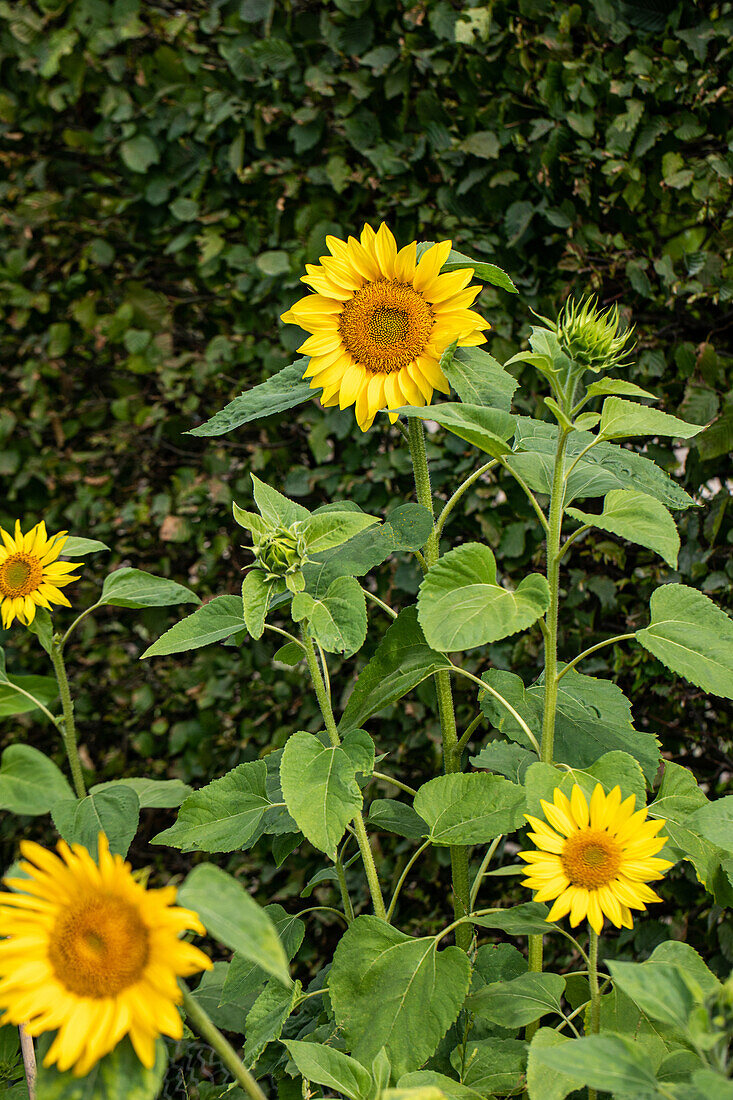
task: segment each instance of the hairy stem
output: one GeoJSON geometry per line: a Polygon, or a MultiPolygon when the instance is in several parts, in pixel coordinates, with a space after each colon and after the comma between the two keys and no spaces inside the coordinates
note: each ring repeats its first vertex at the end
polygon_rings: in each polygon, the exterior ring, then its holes
{"type": "MultiPolygon", "coordinates": [[[[305,625],[301,628],[301,637],[312,682],[330,741],[334,747],[339,747],[341,743],[329,696],[317,658],[313,641],[305,625]]],[[[386,911],[372,851],[369,842],[361,812],[357,812],[353,821],[353,831],[359,845],[375,914],[386,921],[386,911]]]]}
{"type": "MultiPolygon", "coordinates": [[[[450,774],[459,772],[461,768],[461,754],[458,749],[458,739],[449,671],[438,671],[434,676],[443,744],[444,772],[450,774]]],[[[415,418],[408,418],[408,436],[418,503],[427,509],[434,521],[433,501],[422,420],[415,418]]],[[[450,846],[454,903],[454,914],[457,921],[468,915],[470,890],[468,859],[468,849],[464,846],[450,846]]],[[[437,562],[439,555],[439,533],[436,524],[423,549],[425,561],[428,569],[437,562]]],[[[462,923],[456,926],[456,942],[464,951],[469,949],[473,935],[472,926],[462,923]]]]}
{"type": "MultiPolygon", "coordinates": [[[[558,691],[557,664],[560,555],[560,543],[565,492],[564,466],[568,432],[560,426],[554,469],[546,544],[547,572],[550,600],[545,620],[544,644],[545,660],[545,687],[543,721],[540,750],[541,762],[553,764],[554,733],[558,691]]],[[[529,936],[529,971],[541,972],[543,963],[543,936],[529,936]]],[[[529,1040],[540,1025],[537,1021],[528,1026],[526,1034],[529,1040]]]]}
{"type": "Polygon", "coordinates": [[[252,1100],[268,1100],[267,1096],[253,1076],[243,1064],[234,1049],[193,996],[189,989],[182,984],[184,1009],[190,1025],[217,1053],[225,1066],[235,1080],[244,1090],[252,1100]]]}
{"type": "MultiPolygon", "coordinates": [[[[598,1034],[600,1029],[600,994],[598,980],[598,948],[599,938],[597,933],[591,928],[589,932],[589,949],[588,953],[590,993],[591,1001],[591,1013],[590,1028],[591,1034],[598,1034]]],[[[595,1089],[588,1088],[588,1100],[596,1100],[597,1094],[595,1089]]]]}
{"type": "Polygon", "coordinates": [[[20,1025],[19,1032],[20,1044],[26,1079],[28,1095],[29,1100],[36,1100],[37,1094],[36,1090],[37,1072],[37,1066],[33,1038],[28,1034],[23,1025],[20,1025]]]}
{"type": "Polygon", "coordinates": [[[50,655],[57,681],[61,700],[63,716],[63,725],[62,734],[77,797],[82,799],[87,795],[78,751],[76,731],[74,717],[74,708],[62,653],[62,643],[54,636],[51,648],[50,655]]]}

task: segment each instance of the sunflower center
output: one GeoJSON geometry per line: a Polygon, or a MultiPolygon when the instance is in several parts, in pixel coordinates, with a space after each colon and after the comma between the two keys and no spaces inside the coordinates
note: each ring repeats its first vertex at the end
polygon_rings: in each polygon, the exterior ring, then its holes
{"type": "Polygon", "coordinates": [[[79,996],[97,998],[112,997],[141,978],[149,957],[149,933],[136,907],[117,895],[102,894],[82,899],[59,917],[50,937],[49,960],[57,979],[70,991],[79,996]]]}
{"type": "Polygon", "coordinates": [[[43,578],[43,567],[38,558],[25,552],[20,552],[9,556],[0,567],[0,593],[5,597],[13,598],[26,596],[37,589],[43,578]]]}
{"type": "Polygon", "coordinates": [[[577,833],[566,840],[560,857],[563,868],[572,885],[590,889],[605,885],[614,879],[620,867],[622,858],[622,849],[618,842],[605,831],[586,829],[577,833]]]}
{"type": "Polygon", "coordinates": [[[390,374],[415,361],[427,345],[436,317],[429,303],[410,284],[389,280],[380,280],[365,284],[344,306],[339,319],[339,331],[345,347],[357,362],[374,373],[390,374]]]}

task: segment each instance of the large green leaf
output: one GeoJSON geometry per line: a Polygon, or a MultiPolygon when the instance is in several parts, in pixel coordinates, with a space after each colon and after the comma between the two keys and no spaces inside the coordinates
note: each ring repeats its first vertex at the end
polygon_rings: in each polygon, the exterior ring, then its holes
{"type": "MultiPolygon", "coordinates": [[[[229,1000],[223,990],[232,964],[224,961],[216,961],[211,970],[204,972],[195,990],[192,991],[194,998],[208,1014],[216,1026],[225,1030],[244,1035],[247,1012],[243,1007],[229,1000]]],[[[263,987],[266,977],[263,972],[263,987]]],[[[252,999],[252,1004],[256,998],[256,995],[252,999]]]]}
{"type": "MultiPolygon", "coordinates": [[[[604,754],[614,750],[620,750],[634,757],[639,762],[650,785],[655,776],[659,761],[659,745],[653,733],[646,730],[636,730],[632,722],[630,702],[614,682],[580,674],[574,668],[563,676],[558,686],[554,755],[555,761],[579,768],[588,768],[604,754]]],[[[483,676],[518,712],[538,739],[541,735],[545,685],[539,682],[526,689],[518,676],[499,670],[491,670],[483,676]]],[[[487,695],[481,700],[481,707],[491,720],[506,736],[528,748],[532,747],[520,726],[499,702],[487,695]]]]}
{"type": "MultiPolygon", "coordinates": [[[[602,496],[614,489],[630,489],[647,493],[671,509],[685,509],[694,505],[693,499],[651,460],[635,452],[611,443],[596,443],[578,463],[568,481],[565,498],[566,505],[576,498],[602,496]]],[[[528,418],[518,417],[515,438],[515,452],[506,458],[510,465],[517,467],[534,491],[549,494],[558,436],[558,426],[528,418]]],[[[566,464],[568,468],[596,438],[591,432],[572,432],[568,440],[566,464]]]]}
{"type": "Polygon", "coordinates": [[[417,621],[417,608],[409,607],[401,612],[385,634],[375,654],[361,673],[349,698],[340,723],[341,731],[361,727],[369,717],[398,700],[437,671],[450,668],[450,662],[441,654],[430,648],[417,621]]]}
{"type": "Polygon", "coordinates": [[[269,1043],[280,1038],[284,1024],[297,1005],[302,993],[302,985],[298,980],[288,989],[275,979],[271,979],[255,1001],[246,1017],[244,1056],[245,1063],[252,1067],[269,1043]]]}
{"type": "Polygon", "coordinates": [[[312,560],[304,566],[303,573],[306,580],[306,590],[314,596],[322,596],[338,576],[362,576],[381,563],[396,551],[420,549],[426,542],[433,528],[433,520],[428,510],[419,504],[409,502],[390,511],[381,525],[371,527],[354,536],[341,546],[312,556],[312,560]]]}
{"type": "Polygon", "coordinates": [[[93,1066],[89,1073],[82,1077],[75,1076],[72,1070],[60,1074],[53,1066],[45,1068],[43,1061],[53,1039],[52,1035],[45,1034],[38,1040],[37,1059],[37,1100],[155,1100],[161,1088],[167,1065],[166,1047],[161,1038],[157,1040],[155,1049],[156,1059],[153,1068],[149,1069],[143,1066],[129,1039],[125,1037],[113,1050],[93,1066]]]}
{"type": "Polygon", "coordinates": [[[522,1087],[526,1066],[527,1052],[525,1043],[514,1039],[488,1038],[468,1043],[451,1054],[451,1061],[455,1070],[460,1073],[464,1084],[474,1089],[483,1097],[497,1093],[503,1095],[516,1093],[522,1087]]]}
{"type": "MultiPolygon", "coordinates": [[[[496,265],[480,261],[476,261],[452,248],[446,262],[441,269],[442,272],[449,272],[470,267],[473,268],[475,278],[501,288],[511,293],[519,293],[513,281],[505,271],[496,265]]],[[[421,243],[417,249],[429,247],[429,243],[421,243]]]]}
{"type": "Polygon", "coordinates": [[[104,582],[99,604],[130,608],[160,607],[186,603],[200,603],[200,598],[187,588],[173,581],[154,576],[144,571],[123,566],[107,576],[104,582]]]}
{"type": "Polygon", "coordinates": [[[179,807],[186,798],[193,793],[191,787],[177,779],[165,780],[157,780],[139,777],[140,778],[127,778],[98,784],[90,788],[89,794],[94,794],[115,785],[127,786],[135,792],[138,797],[140,808],[170,808],[179,807]]]}
{"type": "Polygon", "coordinates": [[[51,810],[53,822],[62,838],[70,844],[77,843],[83,845],[96,859],[99,833],[103,832],[107,837],[111,852],[125,856],[138,828],[140,806],[138,796],[132,788],[121,783],[111,783],[102,790],[88,794],[84,799],[66,798],[54,803],[51,810]]]}
{"type": "Polygon", "coordinates": [[[643,399],[657,400],[655,395],[643,389],[634,383],[621,379],[603,378],[588,385],[586,392],[588,397],[605,396],[637,397],[643,399]]]}
{"type": "Polygon", "coordinates": [[[357,772],[366,770],[363,757],[364,737],[363,731],[354,731],[347,734],[341,746],[324,745],[318,738],[304,731],[298,731],[290,737],[285,746],[280,766],[282,789],[288,810],[301,830],[314,846],[335,859],[337,846],[344,834],[347,825],[362,808],[362,794],[355,777],[357,772]]]}
{"type": "Polygon", "coordinates": [[[694,816],[700,809],[708,804],[706,796],[699,787],[691,771],[671,761],[665,761],[663,778],[656,798],[649,808],[649,817],[665,819],[664,833],[669,839],[662,854],[668,859],[687,858],[693,865],[700,881],[711,892],[715,892],[715,880],[721,861],[726,855],[725,851],[718,848],[699,833],[692,825],[694,816]]]}
{"type": "Polygon", "coordinates": [[[351,1100],[369,1100],[373,1090],[371,1074],[355,1059],[333,1048],[317,1043],[292,1040],[284,1040],[284,1044],[302,1076],[307,1080],[322,1085],[347,1097],[351,1100]]]}
{"type": "Polygon", "coordinates": [[[722,849],[733,851],[733,794],[717,800],[709,802],[693,813],[687,820],[688,827],[711,843],[722,849]]]}
{"type": "Polygon", "coordinates": [[[436,422],[462,439],[494,457],[498,457],[509,452],[511,448],[507,442],[514,433],[516,426],[516,418],[507,413],[497,409],[455,402],[420,407],[408,406],[398,408],[393,411],[406,416],[436,422]]]}
{"type": "Polygon", "coordinates": [[[511,935],[534,935],[546,933],[552,930],[553,926],[546,921],[549,910],[543,903],[531,902],[526,902],[519,905],[497,910],[493,912],[475,918],[475,923],[482,927],[501,930],[511,935]]]}
{"type": "Polygon", "coordinates": [[[640,963],[624,962],[613,959],[608,965],[615,987],[629,996],[647,1017],[686,1032],[692,1014],[696,1007],[702,1004],[703,996],[701,988],[682,966],[650,960],[640,963]]]}
{"type": "Polygon", "coordinates": [[[527,769],[524,779],[527,798],[527,811],[534,816],[544,816],[540,801],[552,801],[554,790],[558,788],[569,797],[574,785],[579,785],[588,801],[599,782],[607,794],[618,784],[624,798],[634,794],[636,809],[646,806],[646,781],[640,765],[630,754],[617,750],[604,754],[585,770],[564,766],[560,769],[544,762],[535,762],[527,769]]]}
{"type": "Polygon", "coordinates": [[[532,1022],[549,1013],[561,1014],[561,1000],[565,985],[565,978],[556,974],[527,973],[508,980],[489,983],[467,999],[467,1008],[482,1018],[506,1028],[520,1027],[532,1022]]]}
{"type": "Polygon", "coordinates": [[[53,805],[61,799],[73,799],[73,791],[57,765],[39,750],[28,745],[14,744],[3,750],[0,766],[0,809],[22,815],[35,816],[48,813],[53,805]]]}
{"type": "Polygon", "coordinates": [[[636,1099],[656,1093],[656,1079],[649,1066],[649,1060],[643,1045],[622,1037],[608,1034],[588,1036],[582,1039],[570,1040],[558,1047],[544,1047],[536,1051],[536,1062],[551,1069],[571,1076],[595,1089],[636,1099]]]}
{"type": "Polygon", "coordinates": [[[299,533],[303,538],[309,555],[323,552],[341,545],[361,532],[379,523],[376,518],[363,512],[351,510],[340,511],[333,509],[312,515],[298,526],[299,533]]]}
{"type": "Polygon", "coordinates": [[[549,1027],[543,1027],[536,1032],[530,1045],[527,1064],[527,1085],[529,1100],[563,1100],[572,1092],[579,1088],[580,1082],[562,1071],[553,1069],[538,1061],[541,1052],[547,1049],[562,1047],[569,1041],[569,1037],[549,1027]]]}
{"type": "Polygon", "coordinates": [[[271,804],[266,794],[266,765],[264,760],[242,763],[227,774],[190,795],[182,805],[175,824],[154,837],[152,842],[188,851],[228,852],[249,847],[259,839],[263,817],[271,804]]]}
{"type": "Polygon", "coordinates": [[[506,637],[530,626],[543,615],[549,604],[549,590],[546,579],[541,574],[531,574],[523,579],[513,592],[496,583],[496,563],[492,551],[480,543],[467,543],[448,552],[430,570],[422,582],[418,598],[418,618],[429,646],[443,652],[467,649],[506,637]]]}
{"type": "Polygon", "coordinates": [[[270,916],[257,904],[240,883],[218,867],[210,863],[198,864],[190,873],[178,893],[178,903],[197,912],[209,934],[277,978],[287,987],[291,984],[285,950],[270,916]]]}
{"type": "Polygon", "coordinates": [[[512,832],[524,823],[525,796],[523,788],[502,777],[483,772],[471,774],[455,774],[439,776],[419,787],[414,800],[414,809],[429,826],[429,837],[434,844],[451,845],[483,844],[502,834],[512,832]]]}
{"type": "Polygon", "coordinates": [[[102,551],[109,551],[110,548],[105,544],[99,541],[73,536],[67,538],[60,555],[62,559],[72,558],[102,551]]]}
{"type": "MultiPolygon", "coordinates": [[[[243,1007],[247,1012],[263,988],[268,978],[267,972],[248,956],[235,953],[229,967],[224,983],[221,996],[221,1004],[231,1003],[243,1007]]],[[[289,914],[279,904],[270,904],[263,909],[274,925],[289,961],[293,959],[302,944],[305,931],[305,924],[297,915],[289,914]]]]}
{"type": "Polygon", "coordinates": [[[369,809],[368,824],[378,830],[391,832],[409,839],[419,839],[428,835],[429,829],[428,825],[415,811],[410,805],[393,799],[376,799],[370,803],[369,809]]]}
{"type": "Polygon", "coordinates": [[[350,576],[341,576],[333,581],[324,595],[316,598],[306,592],[296,592],[292,602],[292,614],[294,621],[299,622],[306,618],[311,632],[325,651],[333,653],[340,653],[347,657],[353,655],[363,644],[367,631],[366,600],[362,590],[356,579],[350,576]]]}
{"type": "Polygon", "coordinates": [[[222,435],[242,425],[300,405],[318,393],[319,389],[311,389],[309,382],[302,378],[309,361],[309,357],[301,357],[265,381],[237,397],[203,424],[192,429],[187,433],[196,436],[210,437],[222,435]]]}
{"type": "Polygon", "coordinates": [[[368,1065],[384,1045],[396,1078],[419,1067],[432,1055],[442,1037],[457,1017],[469,987],[471,967],[466,954],[457,947],[449,947],[439,952],[434,937],[412,939],[374,916],[359,916],[348,928],[338,945],[328,979],[329,991],[336,1019],[355,1058],[368,1065]]]}
{"type": "Polygon", "coordinates": [[[262,637],[271,594],[275,586],[275,579],[268,579],[264,571],[257,567],[253,567],[247,572],[242,585],[242,602],[244,623],[252,638],[256,640],[262,637]]]}
{"type": "Polygon", "coordinates": [[[506,412],[510,411],[513,395],[519,382],[497,362],[495,358],[480,348],[461,348],[454,351],[452,355],[444,354],[440,364],[444,374],[463,402],[476,406],[489,406],[506,412]]]}
{"type": "Polygon", "coordinates": [[[177,623],[158,639],[141,655],[141,659],[188,651],[202,647],[223,639],[244,628],[243,606],[241,597],[234,595],[221,595],[200,606],[194,613],[177,623]]]}
{"type": "Polygon", "coordinates": [[[304,506],[290,499],[251,473],[254,500],[264,520],[273,526],[281,526],[289,527],[300,521],[305,521],[309,519],[311,513],[304,506]]]}
{"type": "Polygon", "coordinates": [[[665,506],[649,495],[631,490],[611,490],[605,498],[602,514],[598,515],[571,508],[566,509],[569,514],[584,524],[589,524],[651,549],[660,555],[672,568],[676,568],[680,544],[680,540],[674,520],[665,506]]]}
{"type": "Polygon", "coordinates": [[[384,1100],[389,1100],[389,1096],[396,1094],[410,1100],[486,1100],[482,1094],[451,1077],[433,1070],[418,1070],[403,1075],[399,1078],[397,1090],[388,1090],[384,1100]]]}
{"type": "Polygon", "coordinates": [[[667,584],[655,590],[651,598],[651,621],[649,626],[636,632],[636,637],[643,646],[671,670],[706,691],[724,698],[733,699],[733,623],[728,615],[702,593],[681,584],[667,584]]]}
{"type": "Polygon", "coordinates": [[[599,436],[605,439],[615,439],[641,435],[664,436],[687,439],[693,437],[703,430],[704,425],[693,425],[659,410],[627,401],[619,397],[611,396],[604,401],[599,429],[599,436]]]}

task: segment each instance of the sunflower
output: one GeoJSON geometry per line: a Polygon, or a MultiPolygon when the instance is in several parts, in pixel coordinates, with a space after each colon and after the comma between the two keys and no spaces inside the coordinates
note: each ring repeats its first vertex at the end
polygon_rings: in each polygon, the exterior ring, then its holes
{"type": "Polygon", "coordinates": [[[569,799],[556,787],[552,804],[541,800],[541,806],[550,824],[525,814],[535,832],[527,834],[539,850],[518,853],[530,865],[524,884],[534,890],[536,902],[556,899],[547,919],[554,922],[569,913],[571,926],[575,926],[586,917],[594,931],[600,934],[605,916],[617,927],[633,927],[630,909],[644,910],[647,903],[662,900],[645,883],[661,878],[673,864],[656,856],[666,842],[666,838],[656,836],[665,823],[662,819],[647,821],[647,807],[634,812],[635,795],[622,800],[620,787],[615,786],[607,796],[599,783],[593,793],[589,805],[580,787],[575,784],[569,799]]]}
{"type": "Polygon", "coordinates": [[[310,378],[312,387],[322,387],[321,404],[344,409],[355,404],[356,419],[363,432],[371,426],[378,410],[429,404],[434,389],[447,394],[450,387],[439,365],[442,352],[455,340],[461,348],[486,342],[482,331],[491,327],[470,308],[481,288],[467,286],[474,274],[472,267],[439,274],[451,251],[452,242],[445,241],[429,246],[418,262],[415,241],[398,251],[394,236],[384,223],[376,232],[366,224],[359,240],[351,236],[346,243],[333,235],[325,239],[331,255],[321,257],[321,265],[306,264],[307,274],[301,279],[316,292],[298,301],[281,318],[287,323],[294,323],[312,334],[298,349],[311,357],[303,378],[310,378]]]}
{"type": "Polygon", "coordinates": [[[148,890],[133,877],[130,866],[120,855],[111,855],[105,835],[100,833],[98,863],[83,846],[58,842],[60,857],[33,842],[21,841],[21,851],[28,861],[19,864],[29,878],[5,879],[6,885],[22,893],[0,894],[0,951],[0,1008],[6,1009],[0,1023],[24,1024],[29,1035],[58,1031],[44,1062],[82,1077],[128,1033],[140,1061],[150,1069],[155,1063],[155,1041],[161,1033],[177,1039],[182,1037],[182,1020],[175,1006],[183,999],[176,979],[213,966],[200,950],[177,937],[188,928],[202,934],[205,930],[194,912],[174,906],[176,887],[148,890]]]}
{"type": "Polygon", "coordinates": [[[60,588],[79,578],[70,574],[82,563],[62,562],[56,561],[67,540],[67,532],[48,537],[44,521],[40,522],[24,536],[21,531],[20,522],[16,520],[14,538],[0,527],[0,535],[3,545],[0,545],[0,609],[3,627],[7,630],[17,616],[21,623],[28,624],[34,620],[37,605],[49,609],[53,603],[71,606],[60,588]]]}

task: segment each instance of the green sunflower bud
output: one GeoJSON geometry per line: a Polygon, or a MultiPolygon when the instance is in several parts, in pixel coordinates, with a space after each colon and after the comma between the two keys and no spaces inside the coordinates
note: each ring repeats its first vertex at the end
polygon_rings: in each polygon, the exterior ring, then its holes
{"type": "Polygon", "coordinates": [[[253,544],[253,551],[257,563],[270,577],[283,578],[300,572],[307,558],[304,540],[293,528],[277,527],[267,532],[253,544]]]}
{"type": "Polygon", "coordinates": [[[572,298],[567,300],[557,319],[556,330],[558,340],[563,350],[577,366],[597,372],[609,370],[619,365],[634,346],[630,341],[634,328],[619,332],[619,312],[616,304],[605,310],[599,310],[596,298],[591,297],[578,302],[572,298]]]}

